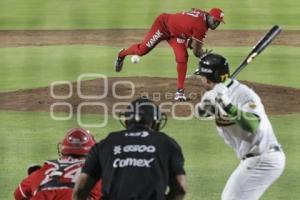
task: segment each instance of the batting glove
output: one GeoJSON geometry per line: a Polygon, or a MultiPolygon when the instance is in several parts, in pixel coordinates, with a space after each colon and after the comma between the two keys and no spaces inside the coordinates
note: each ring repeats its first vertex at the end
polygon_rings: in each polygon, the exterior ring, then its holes
{"type": "Polygon", "coordinates": [[[231,102],[229,99],[228,94],[228,90],[227,86],[223,83],[218,83],[220,84],[215,85],[214,89],[212,90],[215,91],[216,95],[215,101],[219,104],[220,104],[222,108],[225,108],[232,103],[231,102]]]}
{"type": "Polygon", "coordinates": [[[197,105],[198,110],[198,114],[202,117],[209,117],[213,115],[214,115],[215,109],[215,103],[216,93],[213,90],[205,92],[201,99],[201,100],[197,105]]]}

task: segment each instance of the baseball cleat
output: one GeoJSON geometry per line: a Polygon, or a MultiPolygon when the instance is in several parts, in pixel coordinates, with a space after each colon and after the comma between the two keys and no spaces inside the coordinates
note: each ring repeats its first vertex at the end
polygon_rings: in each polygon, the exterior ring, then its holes
{"type": "Polygon", "coordinates": [[[178,89],[176,93],[175,94],[174,100],[179,101],[186,101],[187,99],[184,93],[184,89],[178,89]]]}
{"type": "Polygon", "coordinates": [[[120,72],[122,70],[123,64],[125,57],[120,57],[119,55],[121,51],[125,50],[126,49],[121,49],[119,52],[117,59],[115,63],[115,70],[116,72],[120,72]]]}

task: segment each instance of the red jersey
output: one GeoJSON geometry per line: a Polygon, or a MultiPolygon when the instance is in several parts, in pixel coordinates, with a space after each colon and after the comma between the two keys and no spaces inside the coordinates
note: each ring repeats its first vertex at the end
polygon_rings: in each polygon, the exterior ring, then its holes
{"type": "MultiPolygon", "coordinates": [[[[84,159],[75,159],[68,157],[70,158],[57,159],[59,160],[46,161],[42,168],[34,172],[24,179],[19,185],[14,194],[16,200],[36,200],[41,199],[54,200],[65,200],[72,199],[72,191],[75,184],[75,181],[81,172],[81,169],[85,161],[84,159]]],[[[101,192],[102,189],[99,181],[95,186],[90,194],[89,200],[96,200],[100,199],[102,195],[101,192]]]]}
{"type": "Polygon", "coordinates": [[[206,22],[206,13],[207,12],[196,9],[191,10],[193,11],[171,14],[167,14],[168,16],[166,22],[167,30],[168,28],[171,37],[176,37],[184,39],[190,38],[191,37],[201,42],[205,37],[208,30],[208,28],[206,22]]]}

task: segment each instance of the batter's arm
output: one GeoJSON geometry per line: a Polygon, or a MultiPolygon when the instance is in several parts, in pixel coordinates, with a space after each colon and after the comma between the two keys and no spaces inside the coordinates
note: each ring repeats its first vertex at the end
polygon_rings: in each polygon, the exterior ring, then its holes
{"type": "MultiPolygon", "coordinates": [[[[238,107],[234,105],[233,105],[228,96],[228,90],[227,86],[233,82],[230,78],[225,81],[225,82],[217,84],[214,88],[213,90],[216,92],[217,96],[215,100],[234,121],[243,129],[249,132],[254,133],[256,132],[259,126],[260,122],[260,117],[253,112],[250,112],[248,108],[248,110],[244,110],[246,105],[251,108],[251,104],[239,104],[244,106],[238,107]]],[[[254,106],[256,107],[255,103],[254,106]]]]}
{"type": "Polygon", "coordinates": [[[242,128],[247,131],[254,133],[256,132],[259,126],[260,120],[260,118],[256,115],[254,113],[242,111],[240,110],[235,106],[231,104],[230,104],[223,109],[228,113],[230,117],[234,118],[236,123],[242,128]]]}

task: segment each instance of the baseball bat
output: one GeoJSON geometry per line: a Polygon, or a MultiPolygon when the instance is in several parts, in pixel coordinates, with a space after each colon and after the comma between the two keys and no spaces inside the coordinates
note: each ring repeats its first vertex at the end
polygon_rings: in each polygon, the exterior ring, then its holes
{"type": "Polygon", "coordinates": [[[251,51],[247,56],[232,74],[231,77],[232,78],[234,79],[249,63],[265,49],[281,31],[281,29],[278,25],[274,25],[258,42],[252,49],[251,51]]]}

